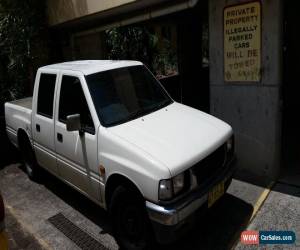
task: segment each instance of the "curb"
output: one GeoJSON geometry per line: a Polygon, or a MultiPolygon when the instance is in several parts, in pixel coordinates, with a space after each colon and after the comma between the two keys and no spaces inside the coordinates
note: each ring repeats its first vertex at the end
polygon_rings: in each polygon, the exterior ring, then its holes
{"type": "Polygon", "coordinates": [[[275,181],[271,181],[267,187],[266,187],[257,200],[253,208],[253,210],[250,218],[248,222],[247,220],[243,226],[242,224],[241,230],[237,231],[233,238],[233,243],[231,247],[228,249],[234,250],[237,245],[239,242],[241,232],[249,226],[264,203],[265,201],[268,197],[273,187],[276,183],[275,181]]]}
{"type": "MultiPolygon", "coordinates": [[[[36,241],[36,244],[40,246],[40,249],[45,250],[51,250],[53,249],[46,241],[42,239],[37,237],[34,233],[33,229],[27,224],[19,218],[16,211],[10,206],[7,204],[5,204],[6,213],[10,215],[20,226],[29,236],[33,238],[34,241],[36,241]]],[[[10,233],[6,226],[6,234],[9,235],[10,233]]]]}

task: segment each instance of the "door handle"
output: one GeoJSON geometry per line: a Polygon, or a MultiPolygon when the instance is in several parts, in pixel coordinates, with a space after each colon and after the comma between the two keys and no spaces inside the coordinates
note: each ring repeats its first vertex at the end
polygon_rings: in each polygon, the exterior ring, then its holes
{"type": "Polygon", "coordinates": [[[61,133],[57,133],[57,139],[59,142],[63,142],[63,135],[61,133]]]}
{"type": "Polygon", "coordinates": [[[36,131],[39,132],[40,132],[40,125],[38,124],[36,124],[36,131]]]}

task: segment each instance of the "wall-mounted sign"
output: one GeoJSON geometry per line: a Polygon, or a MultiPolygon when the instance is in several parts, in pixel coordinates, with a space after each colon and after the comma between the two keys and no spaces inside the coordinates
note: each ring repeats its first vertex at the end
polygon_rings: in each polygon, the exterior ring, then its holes
{"type": "Polygon", "coordinates": [[[260,2],[252,2],[249,3],[226,7],[224,10],[224,78],[226,82],[259,82],[261,78],[261,6],[260,2]]]}

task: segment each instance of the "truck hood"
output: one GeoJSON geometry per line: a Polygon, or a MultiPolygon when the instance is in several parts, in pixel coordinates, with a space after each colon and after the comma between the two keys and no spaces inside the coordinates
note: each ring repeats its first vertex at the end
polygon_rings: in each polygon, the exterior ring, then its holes
{"type": "Polygon", "coordinates": [[[218,119],[212,116],[195,109],[189,107],[175,102],[167,107],[137,119],[108,129],[112,133],[135,145],[169,168],[171,175],[175,176],[207,156],[224,143],[232,135],[232,129],[229,125],[218,119]]]}

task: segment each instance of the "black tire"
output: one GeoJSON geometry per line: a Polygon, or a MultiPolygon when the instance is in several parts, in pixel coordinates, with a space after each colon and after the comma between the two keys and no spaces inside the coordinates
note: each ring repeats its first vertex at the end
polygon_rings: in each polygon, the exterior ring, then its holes
{"type": "Polygon", "coordinates": [[[146,212],[145,204],[142,197],[136,191],[129,187],[123,186],[118,186],[115,190],[112,196],[110,204],[110,214],[113,226],[113,233],[117,242],[121,249],[138,250],[153,249],[150,247],[154,245],[154,239],[152,230],[150,222],[146,212]]]}
{"type": "Polygon", "coordinates": [[[35,154],[33,150],[30,142],[29,139],[24,136],[19,140],[21,154],[24,166],[27,174],[30,179],[34,181],[39,181],[41,178],[41,173],[40,168],[37,163],[35,154]]]}

